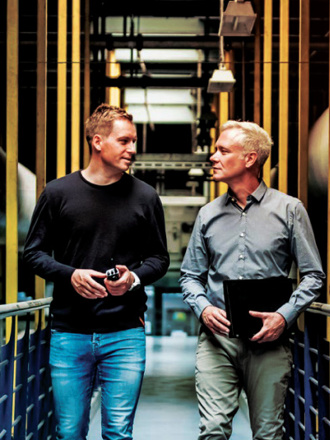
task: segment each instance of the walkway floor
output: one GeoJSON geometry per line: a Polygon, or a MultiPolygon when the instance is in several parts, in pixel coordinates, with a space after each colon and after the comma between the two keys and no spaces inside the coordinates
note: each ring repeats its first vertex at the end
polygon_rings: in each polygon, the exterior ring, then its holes
{"type": "MultiPolygon", "coordinates": [[[[169,337],[147,337],[147,366],[140,399],[136,415],[134,427],[134,440],[197,440],[199,417],[194,387],[194,372],[196,337],[188,337],[183,334],[179,333],[169,337]]],[[[246,405],[242,398],[242,408],[235,417],[231,440],[251,440],[251,434],[248,419],[246,415],[246,405]]],[[[101,440],[100,427],[100,411],[96,411],[91,423],[88,440],[101,440]]]]}

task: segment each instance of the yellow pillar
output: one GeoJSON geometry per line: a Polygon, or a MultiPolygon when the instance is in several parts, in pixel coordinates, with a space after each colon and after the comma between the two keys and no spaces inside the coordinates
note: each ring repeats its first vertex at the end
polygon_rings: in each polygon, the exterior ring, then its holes
{"type": "MultiPolygon", "coordinates": [[[[224,93],[220,93],[219,106],[219,127],[221,127],[224,123],[228,121],[229,117],[229,93],[227,92],[222,92],[224,93]]],[[[221,181],[218,185],[218,194],[221,195],[225,193],[227,191],[228,187],[226,183],[222,182],[221,181]]]]}
{"type": "Polygon", "coordinates": [[[255,25],[254,53],[254,122],[260,125],[261,121],[261,102],[260,98],[261,94],[261,44],[260,39],[261,41],[260,20],[260,0],[255,0],[255,10],[257,14],[257,17],[255,25]]]}
{"type": "Polygon", "coordinates": [[[279,182],[278,187],[280,191],[287,193],[288,189],[288,124],[289,116],[288,112],[289,98],[289,0],[281,0],[280,5],[280,54],[279,59],[280,63],[279,68],[279,182]]]}
{"type": "MultiPolygon", "coordinates": [[[[264,0],[264,28],[263,63],[263,127],[271,136],[272,132],[272,31],[273,9],[272,0],[264,0]]],[[[266,184],[270,186],[271,157],[269,157],[263,168],[263,178],[266,184]]]]}
{"type": "MultiPolygon", "coordinates": [[[[120,65],[116,62],[115,51],[107,51],[107,52],[106,75],[111,78],[118,78],[120,75],[120,65]]],[[[117,106],[121,106],[121,96],[120,89],[116,87],[106,87],[106,102],[112,105],[117,106]]]]}
{"type": "MultiPolygon", "coordinates": [[[[38,199],[46,183],[46,143],[47,99],[47,0],[38,0],[37,44],[37,101],[36,124],[36,193],[38,199]]],[[[42,298],[45,296],[45,281],[39,277],[36,277],[35,282],[35,298],[42,298]]],[[[37,313],[36,317],[40,315],[37,313]]]]}
{"type": "MultiPolygon", "coordinates": [[[[19,24],[18,15],[19,7],[18,0],[7,0],[7,78],[6,125],[6,226],[6,303],[10,303],[17,302],[18,280],[18,202],[17,198],[18,180],[18,64],[19,60],[18,47],[18,40],[19,24]]],[[[8,341],[10,337],[11,327],[11,319],[6,319],[6,340],[8,341]]]]}
{"type": "MultiPolygon", "coordinates": [[[[223,92],[218,96],[220,96],[219,101],[219,128],[226,122],[228,121],[229,117],[230,97],[234,92],[228,93],[230,92],[223,92]]],[[[225,54],[225,61],[227,65],[227,68],[233,70],[233,58],[232,60],[233,53],[226,51],[225,54]]],[[[228,185],[221,181],[218,185],[218,195],[224,194],[228,189],[228,185]]]]}
{"type": "MultiPolygon", "coordinates": [[[[90,115],[91,111],[90,106],[91,106],[90,99],[90,0],[85,0],[85,20],[84,27],[85,31],[84,48],[84,123],[90,115]]],[[[85,169],[88,165],[90,157],[89,147],[86,139],[84,139],[83,158],[83,166],[85,169]]]]}
{"type": "Polygon", "coordinates": [[[300,13],[299,22],[300,26],[299,31],[299,93],[298,136],[298,197],[304,204],[307,210],[308,196],[308,148],[309,126],[309,50],[310,46],[309,42],[310,34],[310,0],[300,0],[300,13]]]}
{"type": "MultiPolygon", "coordinates": [[[[329,277],[330,271],[330,177],[328,177],[328,206],[327,219],[328,217],[327,226],[327,293],[326,300],[329,305],[330,303],[330,275],[329,277]]],[[[329,135],[328,137],[329,141],[328,154],[329,172],[330,176],[330,112],[329,114],[329,135]]],[[[330,319],[328,316],[327,321],[327,340],[330,341],[330,319]]],[[[329,54],[329,88],[330,86],[330,52],[329,54]]],[[[330,43],[330,32],[329,34],[329,45],[330,43]]],[[[330,105],[330,98],[329,100],[329,107],[330,105]]],[[[330,15],[329,18],[330,20],[330,15]]]]}
{"type": "Polygon", "coordinates": [[[72,70],[71,93],[71,170],[72,172],[80,169],[80,0],[72,0],[72,65],[71,72],[72,70]]]}
{"type": "Polygon", "coordinates": [[[66,173],[66,134],[67,112],[67,58],[67,0],[58,0],[58,39],[57,43],[58,51],[57,76],[57,153],[57,177],[63,177],[66,173]]]}

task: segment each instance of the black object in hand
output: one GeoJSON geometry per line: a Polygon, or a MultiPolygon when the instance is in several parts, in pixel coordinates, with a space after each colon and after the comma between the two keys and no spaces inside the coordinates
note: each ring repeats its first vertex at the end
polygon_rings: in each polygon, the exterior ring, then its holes
{"type": "Polygon", "coordinates": [[[111,268],[106,271],[107,279],[113,281],[118,280],[120,276],[119,275],[119,271],[116,267],[112,267],[114,268],[111,268]]]}

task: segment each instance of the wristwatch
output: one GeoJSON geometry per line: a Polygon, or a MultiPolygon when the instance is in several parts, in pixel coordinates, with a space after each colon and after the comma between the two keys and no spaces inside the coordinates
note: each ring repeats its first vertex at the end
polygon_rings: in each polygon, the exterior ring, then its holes
{"type": "Polygon", "coordinates": [[[141,283],[139,277],[133,272],[131,272],[134,278],[134,280],[131,286],[128,290],[129,291],[131,291],[141,286],[141,283]]]}

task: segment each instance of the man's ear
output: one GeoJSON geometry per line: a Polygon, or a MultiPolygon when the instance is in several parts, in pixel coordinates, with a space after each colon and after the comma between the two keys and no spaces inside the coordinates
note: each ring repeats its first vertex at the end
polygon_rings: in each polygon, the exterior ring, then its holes
{"type": "Polygon", "coordinates": [[[102,150],[101,149],[102,142],[103,140],[101,135],[97,134],[96,133],[93,137],[92,142],[92,146],[98,151],[102,150]]]}
{"type": "Polygon", "coordinates": [[[257,153],[255,151],[251,151],[247,153],[245,157],[246,165],[247,168],[251,168],[256,162],[258,157],[257,153]]]}

